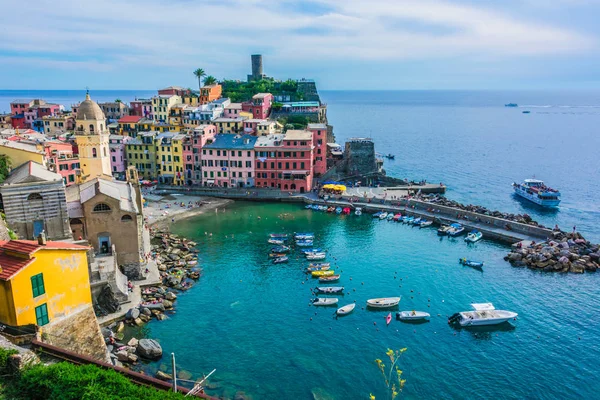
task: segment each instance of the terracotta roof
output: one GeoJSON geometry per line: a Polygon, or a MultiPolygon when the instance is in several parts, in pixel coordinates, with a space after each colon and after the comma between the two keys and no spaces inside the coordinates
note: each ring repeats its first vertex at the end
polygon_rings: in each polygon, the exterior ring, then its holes
{"type": "Polygon", "coordinates": [[[117,121],[120,123],[136,123],[140,121],[143,117],[139,116],[124,116],[117,121]]]}
{"type": "Polygon", "coordinates": [[[8,280],[21,270],[33,262],[35,258],[31,256],[37,251],[41,249],[64,250],[87,250],[88,247],[65,242],[59,242],[49,241],[44,245],[39,245],[37,241],[29,240],[12,240],[8,241],[0,241],[0,280],[8,280]],[[29,256],[30,258],[22,258],[6,254],[6,250],[29,256]]]}

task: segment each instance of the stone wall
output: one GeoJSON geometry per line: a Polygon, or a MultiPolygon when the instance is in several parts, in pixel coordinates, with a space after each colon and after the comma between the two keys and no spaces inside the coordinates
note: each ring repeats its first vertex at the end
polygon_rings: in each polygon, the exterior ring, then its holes
{"type": "Polygon", "coordinates": [[[42,327],[42,337],[44,342],[66,349],[73,352],[91,357],[99,361],[110,361],[107,357],[107,349],[93,309],[91,305],[83,306],[80,311],[72,313],[69,317],[58,319],[53,321],[49,324],[42,327]]]}
{"type": "Polygon", "coordinates": [[[374,142],[370,139],[351,139],[345,143],[344,163],[343,170],[346,175],[354,175],[367,174],[377,172],[376,157],[374,147],[374,142]]]}

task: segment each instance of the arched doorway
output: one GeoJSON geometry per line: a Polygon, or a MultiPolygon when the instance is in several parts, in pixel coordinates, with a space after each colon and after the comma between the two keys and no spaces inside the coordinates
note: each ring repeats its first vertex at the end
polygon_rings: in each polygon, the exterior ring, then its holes
{"type": "Polygon", "coordinates": [[[86,239],[85,228],[83,222],[78,218],[74,218],[70,220],[70,228],[72,232],[73,238],[76,240],[82,240],[86,239]]]}

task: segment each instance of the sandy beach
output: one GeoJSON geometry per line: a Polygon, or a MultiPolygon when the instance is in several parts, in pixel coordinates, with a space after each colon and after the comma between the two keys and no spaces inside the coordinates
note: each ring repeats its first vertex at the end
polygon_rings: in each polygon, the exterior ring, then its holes
{"type": "Polygon", "coordinates": [[[167,227],[170,223],[212,211],[218,208],[224,207],[233,202],[233,200],[210,197],[182,195],[166,195],[144,194],[144,197],[147,201],[143,211],[149,227],[161,229],[167,227]]]}

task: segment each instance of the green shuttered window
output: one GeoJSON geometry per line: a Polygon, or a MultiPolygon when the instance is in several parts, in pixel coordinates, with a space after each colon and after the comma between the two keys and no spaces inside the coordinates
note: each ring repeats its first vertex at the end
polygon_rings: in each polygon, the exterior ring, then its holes
{"type": "Polygon", "coordinates": [[[43,274],[41,273],[31,277],[32,289],[34,298],[39,296],[45,293],[45,289],[44,285],[43,274]]]}

